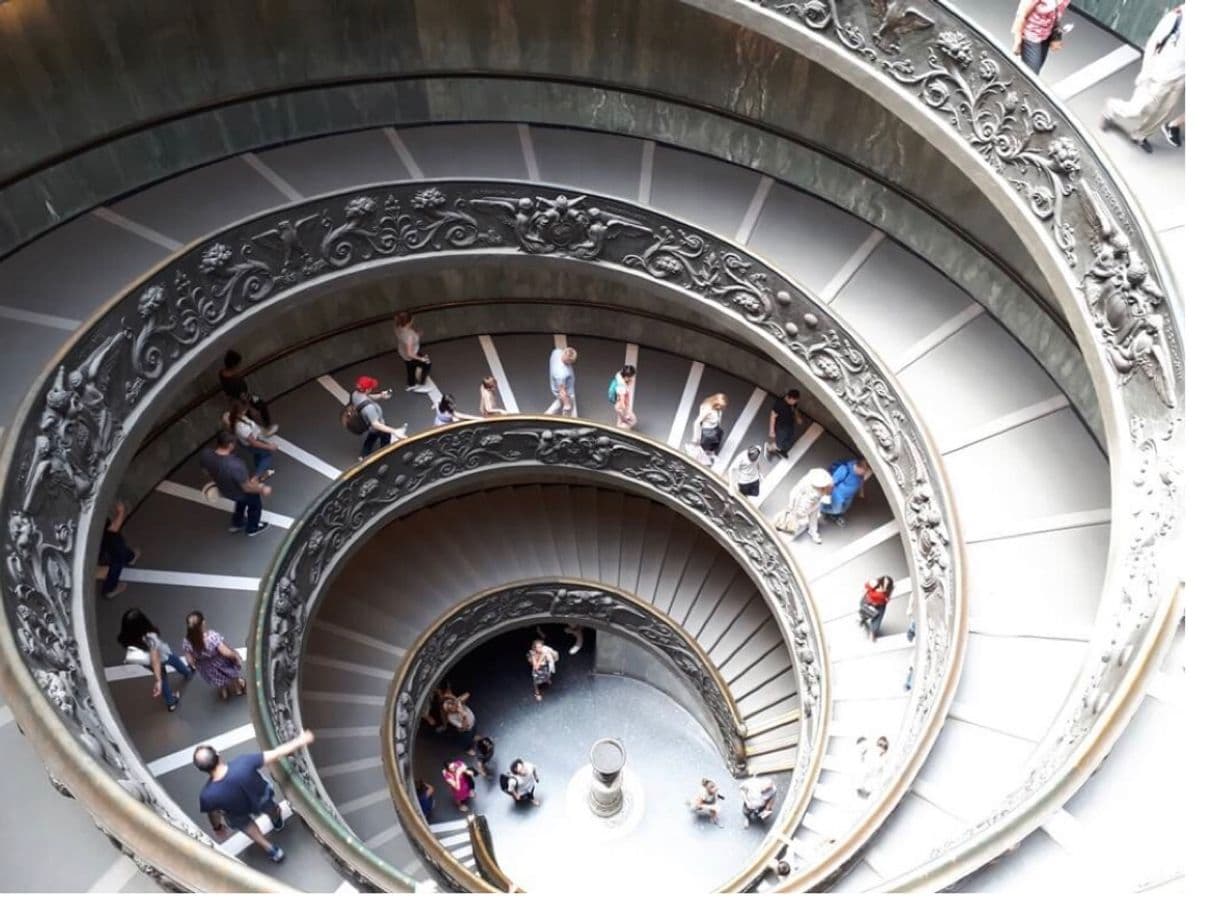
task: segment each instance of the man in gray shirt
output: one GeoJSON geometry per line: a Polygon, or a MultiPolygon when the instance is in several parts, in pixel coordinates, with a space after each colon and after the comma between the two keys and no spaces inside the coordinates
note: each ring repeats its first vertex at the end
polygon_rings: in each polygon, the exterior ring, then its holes
{"type": "Polygon", "coordinates": [[[202,454],[202,466],[221,494],[235,504],[229,531],[235,533],[244,530],[248,537],[260,533],[269,526],[261,520],[263,497],[271,495],[271,487],[263,483],[260,476],[251,476],[245,463],[236,451],[236,440],[232,433],[221,431],[217,437],[215,446],[202,454]]]}

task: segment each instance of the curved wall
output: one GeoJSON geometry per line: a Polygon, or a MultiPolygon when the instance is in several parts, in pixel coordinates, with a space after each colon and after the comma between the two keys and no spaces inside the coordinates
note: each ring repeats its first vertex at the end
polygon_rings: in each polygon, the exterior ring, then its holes
{"type": "MultiPolygon", "coordinates": [[[[173,5],[117,0],[100,13],[69,15],[69,5],[0,5],[0,32],[13,76],[0,98],[0,111],[24,141],[0,153],[2,247],[9,248],[82,209],[82,195],[94,203],[178,171],[206,159],[307,135],[352,128],[355,109],[371,110],[371,122],[416,122],[445,117],[439,108],[452,107],[451,85],[394,82],[360,99],[342,90],[324,95],[296,94],[355,83],[452,72],[534,79],[536,106],[554,105],[545,80],[625,89],[716,110],[812,145],[917,197],[980,241],[1042,297],[1051,296],[1032,258],[1001,214],[938,150],[875,100],[776,40],[678,0],[624,0],[565,3],[420,0],[412,4],[377,0],[354,7],[311,2],[250,5],[192,0],[173,5]],[[90,150],[83,166],[68,160],[90,150]],[[46,91],[51,84],[69,87],[60,94],[46,91]],[[620,35],[612,55],[601,51],[620,35]]],[[[496,84],[484,81],[473,90],[498,104],[496,84]]]]}

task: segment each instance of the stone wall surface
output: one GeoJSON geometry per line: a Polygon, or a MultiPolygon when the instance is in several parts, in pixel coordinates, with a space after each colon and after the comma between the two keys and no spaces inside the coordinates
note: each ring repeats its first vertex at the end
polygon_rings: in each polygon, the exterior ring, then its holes
{"type": "Polygon", "coordinates": [[[1167,11],[1177,5],[1180,0],[1072,0],[1071,6],[1138,47],[1143,47],[1158,21],[1167,11]]]}

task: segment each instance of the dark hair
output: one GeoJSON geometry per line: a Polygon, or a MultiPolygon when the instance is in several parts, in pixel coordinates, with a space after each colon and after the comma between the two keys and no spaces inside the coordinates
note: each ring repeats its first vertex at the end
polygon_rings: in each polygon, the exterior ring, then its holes
{"type": "Polygon", "coordinates": [[[780,876],[785,876],[790,875],[791,869],[790,863],[784,860],[780,860],[777,865],[776,872],[780,876]]]}
{"type": "Polygon", "coordinates": [[[439,412],[451,414],[455,411],[455,398],[450,394],[444,394],[437,404],[437,409],[439,412]]]}
{"type": "Polygon", "coordinates": [[[202,626],[204,622],[204,616],[200,611],[196,610],[188,614],[186,621],[186,637],[196,654],[200,654],[204,652],[205,647],[202,626]]]}
{"type": "Polygon", "coordinates": [[[217,435],[215,444],[217,448],[235,445],[236,439],[233,433],[227,430],[221,430],[217,435]]]}
{"type": "Polygon", "coordinates": [[[637,371],[634,365],[627,364],[623,366],[620,372],[623,377],[632,377],[636,375],[637,371]]]}
{"type": "Polygon", "coordinates": [[[518,767],[523,768],[524,762],[521,758],[517,758],[510,763],[509,772],[515,773],[518,767]]]}
{"type": "Polygon", "coordinates": [[[427,791],[428,787],[426,783],[421,780],[416,780],[414,784],[416,793],[422,795],[427,791]]]}
{"type": "Polygon", "coordinates": [[[747,456],[750,461],[755,461],[759,459],[761,454],[762,448],[758,445],[754,444],[747,449],[747,456]]]}
{"type": "Polygon", "coordinates": [[[891,594],[894,587],[894,582],[891,576],[887,575],[883,575],[876,581],[876,589],[891,594]]]}
{"type": "Polygon", "coordinates": [[[228,430],[235,434],[237,421],[248,411],[248,403],[242,399],[233,399],[226,413],[228,424],[228,430]]]}
{"type": "Polygon", "coordinates": [[[231,369],[240,365],[242,358],[241,354],[235,350],[230,349],[225,352],[223,361],[225,369],[231,369]]]}
{"type": "Polygon", "coordinates": [[[139,608],[130,608],[123,614],[119,633],[117,639],[119,644],[126,647],[136,647],[143,650],[149,650],[143,636],[151,633],[160,634],[159,630],[139,608]]]}
{"type": "Polygon", "coordinates": [[[492,375],[493,376],[488,376],[483,379],[481,385],[485,388],[489,389],[492,388],[492,384],[497,384],[496,378],[492,375]]]}
{"type": "Polygon", "coordinates": [[[797,400],[802,396],[799,390],[795,388],[791,388],[786,391],[784,398],[792,398],[797,400]]]}
{"type": "Polygon", "coordinates": [[[201,771],[208,773],[212,772],[218,765],[220,761],[220,757],[215,748],[209,745],[200,745],[194,750],[193,761],[195,766],[201,771]]]}

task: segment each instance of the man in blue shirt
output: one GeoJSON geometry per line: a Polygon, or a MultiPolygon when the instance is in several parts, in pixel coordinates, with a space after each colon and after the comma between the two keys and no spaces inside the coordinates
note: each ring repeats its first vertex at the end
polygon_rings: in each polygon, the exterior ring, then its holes
{"type": "Polygon", "coordinates": [[[822,501],[822,512],[831,517],[840,526],[845,524],[845,512],[850,508],[856,495],[863,497],[863,487],[865,480],[872,475],[872,471],[863,459],[849,459],[836,462],[830,468],[834,483],[832,492],[830,497],[822,501]]]}
{"type": "Polygon", "coordinates": [[[274,798],[274,788],[259,771],[262,767],[291,754],[313,742],[313,732],[305,730],[299,737],[267,752],[237,756],[230,761],[223,761],[213,746],[203,745],[196,748],[193,759],[195,766],[210,776],[200,793],[200,810],[208,814],[214,831],[222,837],[227,830],[224,824],[241,831],[266,852],[270,860],[277,863],[285,859],[284,851],[266,838],[256,821],[257,814],[267,815],[275,830],[282,829],[284,822],[274,798]]]}

